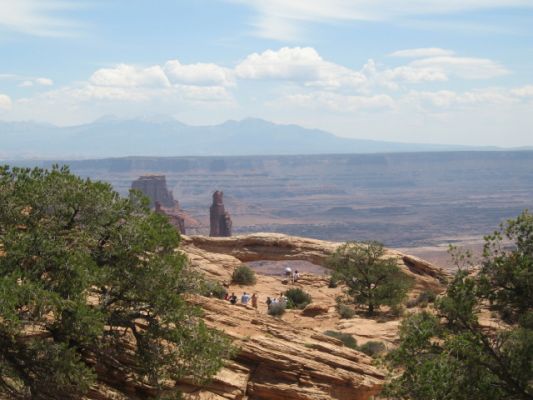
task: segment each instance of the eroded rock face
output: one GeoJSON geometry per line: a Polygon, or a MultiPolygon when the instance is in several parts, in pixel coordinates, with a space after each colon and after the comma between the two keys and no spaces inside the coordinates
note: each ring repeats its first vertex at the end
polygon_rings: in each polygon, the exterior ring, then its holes
{"type": "Polygon", "coordinates": [[[132,189],[140,190],[143,193],[150,199],[150,207],[154,209],[156,202],[159,202],[162,207],[174,208],[176,205],[172,193],[167,189],[166,178],[164,175],[145,175],[132,182],[132,189]]]}
{"type": "MultiPolygon", "coordinates": [[[[183,247],[188,251],[209,253],[212,259],[216,255],[231,256],[243,263],[252,261],[269,260],[275,261],[300,260],[308,261],[314,264],[327,267],[327,260],[342,243],[284,235],[275,233],[255,233],[257,234],[242,235],[226,238],[199,236],[188,236],[183,238],[183,247]]],[[[399,265],[406,273],[414,278],[417,286],[427,288],[438,288],[449,276],[445,271],[417,257],[411,256],[394,250],[386,249],[386,256],[396,259],[399,265]]]]}
{"type": "Polygon", "coordinates": [[[223,202],[223,191],[215,191],[213,195],[213,200],[212,204],[210,208],[210,237],[230,237],[231,235],[232,222],[229,213],[225,211],[225,208],[223,202]]]}
{"type": "Polygon", "coordinates": [[[160,203],[156,201],[155,206],[155,212],[166,216],[169,222],[182,234],[186,233],[184,213],[181,211],[177,205],[173,208],[163,208],[160,203]]]}
{"type": "MultiPolygon", "coordinates": [[[[328,276],[303,274],[295,284],[284,283],[282,278],[258,274],[256,286],[246,287],[229,284],[234,268],[246,261],[259,260],[306,260],[325,266],[327,258],[340,243],[274,234],[262,233],[229,238],[212,238],[201,236],[184,236],[179,250],[186,254],[192,266],[205,273],[207,277],[229,285],[228,290],[239,295],[244,291],[258,293],[259,309],[240,304],[232,305],[227,301],[203,297],[193,297],[188,300],[203,308],[205,324],[223,331],[232,338],[237,350],[235,357],[207,385],[199,386],[187,381],[166,382],[166,391],[183,391],[185,400],[368,400],[380,392],[384,379],[384,373],[374,366],[370,357],[344,346],[339,340],[322,334],[329,329],[353,335],[360,345],[370,340],[383,341],[389,349],[397,341],[399,320],[380,321],[357,316],[347,320],[340,319],[335,309],[335,298],[342,292],[342,288],[328,288],[328,276]],[[313,303],[305,310],[288,310],[282,318],[275,318],[267,314],[266,296],[278,295],[292,286],[301,288],[312,295],[313,303]]],[[[106,368],[96,366],[102,383],[91,392],[88,399],[143,399],[152,394],[154,389],[122,373],[120,366],[121,358],[106,368]]],[[[389,250],[387,256],[394,257],[407,274],[411,274],[420,288],[439,286],[439,277],[444,273],[422,260],[389,250]]]]}
{"type": "Polygon", "coordinates": [[[341,342],[310,329],[294,328],[285,322],[262,313],[250,307],[239,305],[232,306],[223,300],[198,298],[198,303],[206,313],[204,319],[208,325],[224,330],[233,339],[235,344],[239,349],[234,360],[216,376],[212,383],[201,389],[204,397],[198,397],[198,389],[190,385],[182,385],[181,390],[195,392],[185,395],[185,399],[216,398],[208,395],[216,395],[223,399],[298,400],[368,399],[379,391],[385,375],[372,365],[372,359],[364,354],[343,346],[341,342]]]}

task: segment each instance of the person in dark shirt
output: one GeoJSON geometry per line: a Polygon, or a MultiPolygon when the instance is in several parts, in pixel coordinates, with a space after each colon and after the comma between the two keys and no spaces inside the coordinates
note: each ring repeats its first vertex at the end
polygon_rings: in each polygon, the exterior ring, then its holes
{"type": "Polygon", "coordinates": [[[237,303],[237,295],[236,297],[235,293],[234,294],[233,292],[229,298],[230,303],[234,305],[237,303]]]}

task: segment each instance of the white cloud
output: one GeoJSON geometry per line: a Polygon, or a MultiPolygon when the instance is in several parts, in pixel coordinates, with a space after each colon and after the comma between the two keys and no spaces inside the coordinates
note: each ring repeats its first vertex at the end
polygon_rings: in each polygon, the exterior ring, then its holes
{"type": "Polygon", "coordinates": [[[40,77],[42,78],[36,78],[35,81],[38,84],[44,86],[51,86],[53,85],[53,81],[51,79],[47,78],[40,77]]]}
{"type": "Polygon", "coordinates": [[[396,51],[389,55],[393,57],[416,58],[421,58],[443,56],[451,56],[455,54],[453,51],[445,49],[439,48],[418,48],[414,49],[408,49],[396,51]]]}
{"type": "Polygon", "coordinates": [[[89,79],[90,83],[97,86],[118,87],[167,87],[171,85],[165,73],[161,67],[157,65],[152,67],[142,68],[131,65],[124,64],[120,64],[112,68],[105,68],[97,70],[89,79]]]}
{"type": "Polygon", "coordinates": [[[6,95],[2,94],[0,94],[0,110],[2,109],[6,110],[10,110],[12,106],[12,101],[10,97],[6,95]]]}
{"type": "Polygon", "coordinates": [[[505,67],[496,62],[489,59],[465,57],[441,56],[437,57],[426,58],[413,61],[408,65],[414,68],[427,69],[443,72],[448,76],[456,76],[465,79],[487,79],[497,77],[510,73],[505,67]]]}
{"type": "Polygon", "coordinates": [[[297,82],[310,86],[314,86],[326,88],[336,88],[347,87],[356,88],[361,86],[366,80],[365,76],[359,72],[325,60],[312,47],[284,47],[277,51],[267,50],[262,53],[252,53],[236,66],[235,71],[237,77],[242,79],[263,80],[283,80],[297,82]]]}
{"type": "MultiPolygon", "coordinates": [[[[52,86],[54,82],[50,79],[48,78],[44,78],[40,77],[42,78],[32,78],[23,80],[18,86],[20,87],[27,88],[35,86],[33,85],[48,86],[52,86]]],[[[17,77],[16,79],[25,79],[23,78],[17,77]]]]}
{"type": "Polygon", "coordinates": [[[163,68],[169,80],[174,83],[207,86],[227,86],[232,84],[231,71],[227,69],[212,63],[181,64],[178,60],[171,60],[166,62],[163,68]]]}
{"type": "Polygon", "coordinates": [[[33,81],[29,80],[25,80],[23,81],[17,86],[25,88],[30,87],[32,87],[34,85],[33,81]]]}
{"type": "Polygon", "coordinates": [[[434,91],[410,91],[402,100],[404,103],[418,106],[421,109],[433,108],[440,109],[448,109],[453,107],[457,107],[494,104],[497,105],[518,103],[517,99],[513,97],[509,91],[501,89],[492,89],[480,89],[468,91],[460,93],[448,90],[434,91]]]}
{"type": "Polygon", "coordinates": [[[76,1],[56,0],[0,0],[0,28],[7,30],[38,36],[49,36],[53,37],[64,36],[71,36],[77,31],[79,25],[63,17],[57,15],[76,8],[80,6],[76,1]]]}
{"type": "Polygon", "coordinates": [[[448,80],[448,76],[444,70],[440,70],[429,68],[418,68],[410,66],[402,66],[396,68],[385,70],[382,74],[384,81],[404,81],[412,83],[427,82],[444,81],[448,80]]]}
{"type": "Polygon", "coordinates": [[[527,85],[522,87],[514,89],[510,92],[514,95],[520,97],[533,97],[533,85],[527,85]]]}
{"type": "Polygon", "coordinates": [[[423,15],[436,15],[478,10],[523,7],[532,8],[533,4],[530,0],[389,0],[293,0],[225,0],[230,2],[243,4],[254,9],[257,14],[252,23],[256,29],[255,34],[259,36],[279,40],[294,40],[295,36],[301,36],[301,32],[305,23],[314,22],[359,21],[373,21],[392,20],[423,15]]]}
{"type": "Polygon", "coordinates": [[[395,108],[395,101],[388,95],[381,94],[370,96],[354,96],[322,91],[302,94],[292,94],[287,96],[282,99],[282,104],[288,103],[296,106],[317,109],[322,109],[326,108],[335,112],[349,112],[391,109],[395,108]]]}

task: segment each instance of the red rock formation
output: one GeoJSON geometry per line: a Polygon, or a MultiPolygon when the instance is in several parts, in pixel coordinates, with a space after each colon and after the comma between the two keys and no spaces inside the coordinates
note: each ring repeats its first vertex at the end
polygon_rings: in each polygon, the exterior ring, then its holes
{"type": "Polygon", "coordinates": [[[150,199],[150,207],[154,208],[157,201],[164,207],[173,208],[175,207],[175,201],[172,194],[168,189],[166,183],[166,177],[163,175],[145,175],[132,182],[132,189],[140,190],[143,193],[150,199]]]}
{"type": "Polygon", "coordinates": [[[172,192],[168,190],[166,183],[166,177],[163,175],[145,175],[132,182],[132,189],[136,189],[140,191],[150,199],[150,208],[155,208],[155,212],[166,215],[170,223],[178,229],[182,235],[186,233],[186,226],[194,228],[201,224],[180,208],[178,201],[173,198],[172,192]]]}
{"type": "Polygon", "coordinates": [[[163,208],[157,200],[155,203],[155,212],[166,216],[171,224],[178,229],[181,234],[186,234],[185,222],[184,215],[183,217],[184,212],[179,209],[179,204],[176,200],[174,208],[163,208]]]}
{"type": "Polygon", "coordinates": [[[215,237],[230,237],[231,235],[232,222],[229,213],[225,211],[225,208],[223,202],[223,192],[216,190],[213,195],[213,202],[210,208],[210,236],[215,237]]]}

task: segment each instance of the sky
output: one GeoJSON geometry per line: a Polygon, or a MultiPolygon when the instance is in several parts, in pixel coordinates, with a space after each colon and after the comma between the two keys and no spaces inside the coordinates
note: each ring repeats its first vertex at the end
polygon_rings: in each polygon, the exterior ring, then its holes
{"type": "Polygon", "coordinates": [[[533,146],[533,0],[104,0],[0,0],[0,120],[44,122],[62,126],[86,123],[110,115],[125,118],[149,118],[168,115],[188,124],[207,125],[252,117],[322,129],[344,137],[405,142],[505,146],[533,146]]]}

